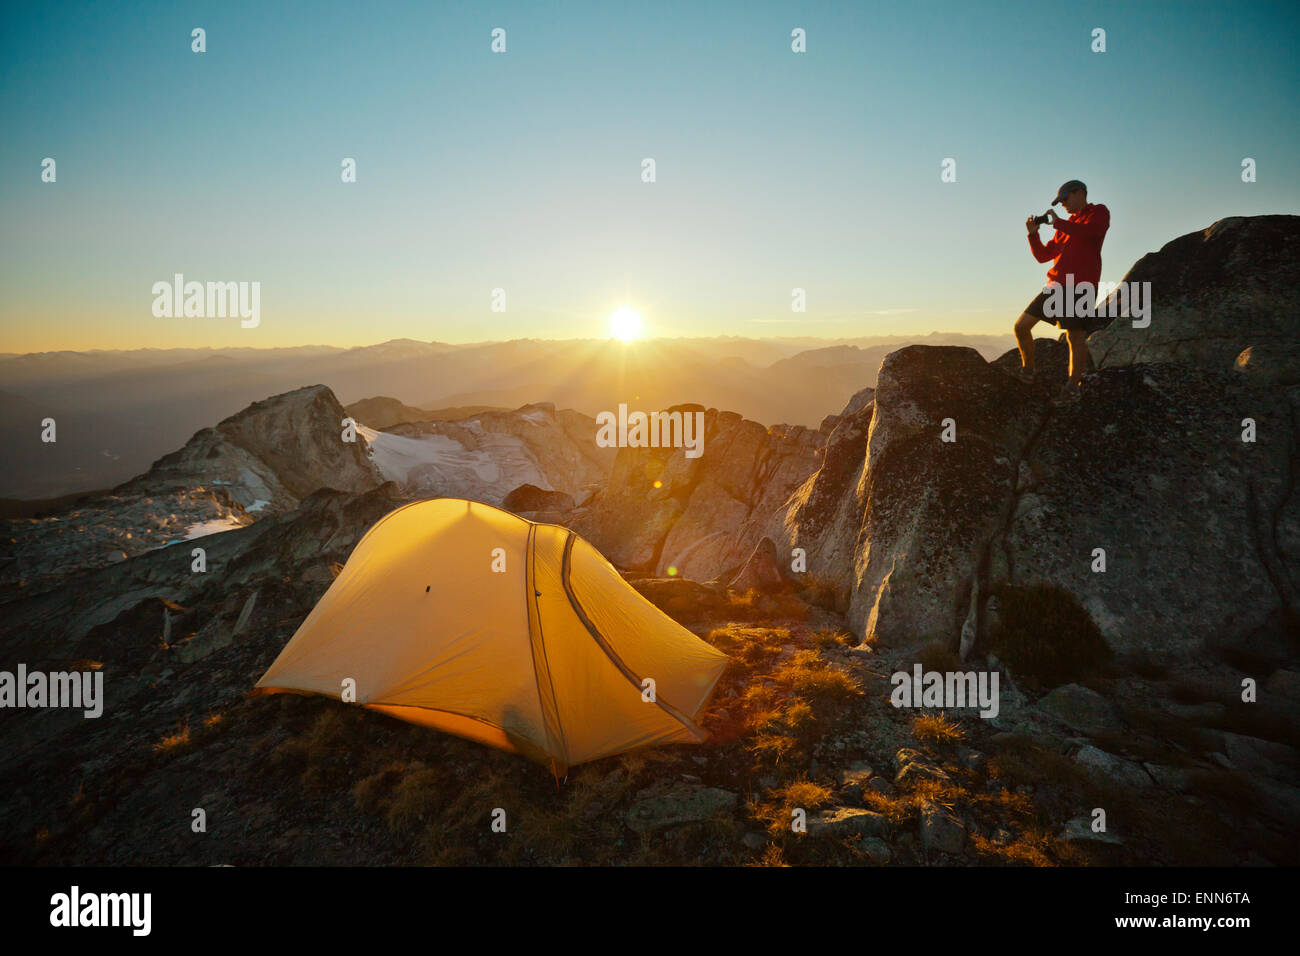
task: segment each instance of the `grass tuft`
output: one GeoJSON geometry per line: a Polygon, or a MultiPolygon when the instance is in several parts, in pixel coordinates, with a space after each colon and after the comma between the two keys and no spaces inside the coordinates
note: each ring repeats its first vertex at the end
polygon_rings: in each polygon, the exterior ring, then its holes
{"type": "Polygon", "coordinates": [[[956,744],[966,739],[966,733],[959,723],[943,715],[921,715],[913,719],[913,733],[921,742],[939,746],[956,744]]]}

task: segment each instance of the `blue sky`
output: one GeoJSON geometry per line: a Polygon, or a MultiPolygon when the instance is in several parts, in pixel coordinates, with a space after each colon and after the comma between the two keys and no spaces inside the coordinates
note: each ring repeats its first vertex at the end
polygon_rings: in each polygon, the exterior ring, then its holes
{"type": "Polygon", "coordinates": [[[0,36],[0,351],[88,348],[369,343],[397,337],[448,341],[605,335],[607,315],[626,302],[642,311],[649,335],[842,335],[1004,332],[1041,285],[1045,268],[1029,256],[1022,220],[1046,209],[1059,183],[1077,176],[1112,213],[1102,278],[1116,282],[1140,255],[1224,216],[1300,212],[1298,6],[1294,3],[1125,2],[1109,3],[409,3],[40,4],[14,8],[0,36]],[[191,279],[260,281],[263,313],[257,330],[223,319],[155,319],[150,287],[179,271],[191,279]],[[358,183],[340,183],[342,158],[357,159],[358,183]],[[790,289],[807,289],[808,312],[790,312],[790,289]],[[40,161],[56,158],[58,183],[40,182],[40,161]],[[207,53],[190,52],[190,29],[207,30],[207,53]],[[508,53],[490,52],[492,28],[507,30],[508,53]],[[1258,183],[1241,183],[1240,161],[1257,160],[1258,183]],[[657,183],[640,182],[642,157],[656,159],[657,183]],[[957,159],[957,183],[939,181],[943,158],[957,159]],[[792,28],[807,30],[807,53],[790,52],[792,28]],[[1092,28],[1107,30],[1107,53],[1090,52],[1092,28]],[[494,287],[506,289],[507,312],[489,311],[494,287]]]}

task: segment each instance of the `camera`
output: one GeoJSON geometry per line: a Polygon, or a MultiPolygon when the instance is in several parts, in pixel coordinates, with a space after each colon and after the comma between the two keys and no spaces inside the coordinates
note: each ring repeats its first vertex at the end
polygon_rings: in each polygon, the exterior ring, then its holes
{"type": "Polygon", "coordinates": [[[1033,216],[1033,221],[1036,227],[1049,223],[1049,218],[1055,214],[1050,210],[1042,215],[1033,216]]]}

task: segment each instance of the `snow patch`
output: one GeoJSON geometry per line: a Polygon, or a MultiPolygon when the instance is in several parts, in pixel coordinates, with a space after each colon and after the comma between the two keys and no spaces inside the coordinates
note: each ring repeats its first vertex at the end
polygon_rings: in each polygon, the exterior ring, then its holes
{"type": "Polygon", "coordinates": [[[231,515],[196,523],[188,526],[184,540],[190,540],[239,528],[246,526],[231,515]]]}
{"type": "Polygon", "coordinates": [[[385,433],[359,424],[357,430],[368,443],[372,460],[385,480],[395,481],[411,491],[477,499],[498,505],[510,491],[522,484],[529,483],[545,490],[554,490],[541,471],[535,458],[524,442],[515,436],[478,429],[469,429],[478,439],[478,448],[471,450],[448,436],[437,434],[423,435],[416,438],[385,433]]]}

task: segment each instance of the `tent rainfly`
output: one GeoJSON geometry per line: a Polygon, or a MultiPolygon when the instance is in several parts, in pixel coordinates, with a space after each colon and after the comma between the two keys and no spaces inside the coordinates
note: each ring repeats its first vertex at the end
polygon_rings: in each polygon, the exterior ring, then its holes
{"type": "Polygon", "coordinates": [[[335,581],[256,685],[255,693],[293,692],[350,699],[373,710],[523,755],[563,775],[571,766],[646,745],[704,740],[708,736],[696,723],[728,659],[645,600],[592,545],[564,527],[534,522],[481,503],[441,497],[413,503],[389,512],[362,537],[335,581]]]}

